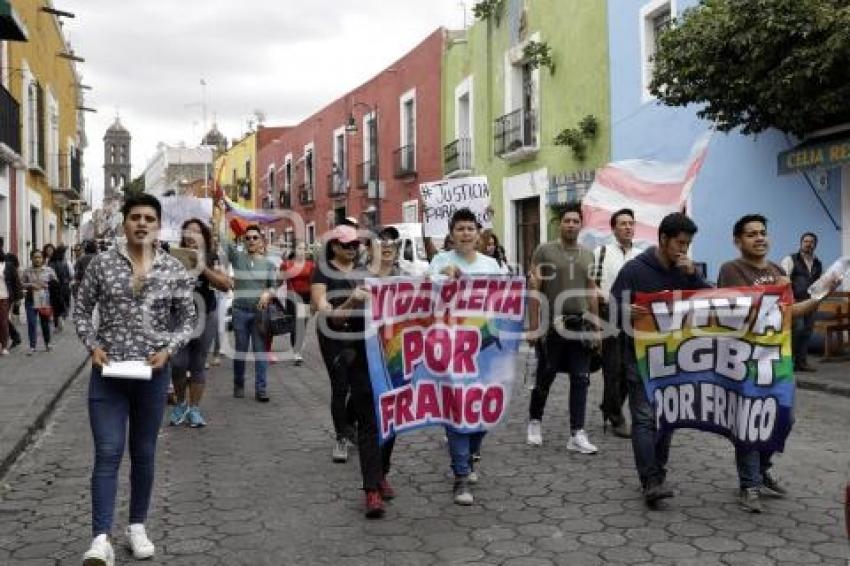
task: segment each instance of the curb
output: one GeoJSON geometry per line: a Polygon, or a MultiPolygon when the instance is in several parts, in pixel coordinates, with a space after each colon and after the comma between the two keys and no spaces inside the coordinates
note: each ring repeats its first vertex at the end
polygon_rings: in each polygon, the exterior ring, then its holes
{"type": "Polygon", "coordinates": [[[806,390],[817,391],[819,392],[833,394],[845,397],[850,397],[850,385],[836,385],[828,383],[824,383],[816,380],[800,380],[798,377],[797,382],[798,388],[806,390]]]}
{"type": "Polygon", "coordinates": [[[3,455],[0,461],[0,479],[4,478],[6,474],[19,457],[35,438],[44,428],[47,421],[54,411],[59,401],[70,386],[81,373],[90,360],[87,356],[62,384],[43,409],[36,417],[34,421],[28,427],[26,432],[18,442],[14,445],[10,451],[3,455]]]}

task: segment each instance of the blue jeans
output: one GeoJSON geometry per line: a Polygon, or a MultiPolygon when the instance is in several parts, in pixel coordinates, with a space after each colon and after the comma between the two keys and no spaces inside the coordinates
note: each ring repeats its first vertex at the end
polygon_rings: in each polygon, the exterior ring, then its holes
{"type": "Polygon", "coordinates": [[[129,435],[130,465],[130,523],[144,523],[147,515],[153,487],[156,443],[166,402],[170,371],[167,367],[154,372],[151,381],[110,378],[102,377],[100,368],[93,367],[89,384],[88,399],[89,417],[95,452],[94,465],[91,478],[92,530],[94,536],[111,533],[118,486],[118,474],[125,447],[125,442],[129,435]]]}
{"type": "Polygon", "coordinates": [[[37,327],[40,323],[43,338],[45,346],[49,345],[51,336],[50,322],[50,318],[42,315],[36,310],[32,304],[25,305],[26,311],[28,336],[30,348],[35,350],[37,343],[37,327]]]}
{"type": "Polygon", "coordinates": [[[634,358],[627,364],[626,373],[626,379],[628,390],[628,396],[632,420],[632,444],[636,466],[641,484],[645,488],[662,483],[666,477],[666,464],[668,460],[671,440],[671,434],[658,434],[655,416],[645,390],[644,385],[637,374],[634,358]]]}
{"type": "Polygon", "coordinates": [[[265,392],[267,383],[267,368],[268,364],[265,359],[265,340],[256,324],[258,311],[234,308],[232,314],[235,337],[234,378],[234,385],[238,387],[244,387],[245,366],[246,362],[244,358],[249,350],[249,341],[255,355],[255,393],[265,392]]]}
{"type": "Polygon", "coordinates": [[[754,488],[760,488],[763,484],[763,477],[773,465],[771,461],[773,452],[753,450],[743,450],[737,447],[735,450],[735,458],[739,479],[739,485],[741,489],[754,488]]]}
{"type": "Polygon", "coordinates": [[[472,471],[472,455],[480,452],[481,445],[486,432],[468,433],[463,433],[457,432],[446,426],[446,433],[448,441],[448,445],[451,461],[451,467],[456,478],[466,478],[472,471]]]}

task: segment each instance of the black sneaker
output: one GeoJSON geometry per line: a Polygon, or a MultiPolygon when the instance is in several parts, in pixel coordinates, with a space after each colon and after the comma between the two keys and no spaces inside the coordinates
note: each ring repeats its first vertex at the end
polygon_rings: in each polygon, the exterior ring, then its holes
{"type": "Polygon", "coordinates": [[[244,398],[245,394],[244,393],[244,387],[242,386],[234,385],[234,387],[233,394],[234,398],[244,398]]]}
{"type": "Polygon", "coordinates": [[[665,482],[664,481],[651,483],[644,489],[644,497],[647,504],[651,506],[655,505],[659,500],[674,497],[674,492],[667,486],[665,482]]]}
{"type": "Polygon", "coordinates": [[[255,397],[256,401],[264,403],[270,402],[270,398],[268,394],[264,391],[260,391],[255,393],[255,397]]]}
{"type": "Polygon", "coordinates": [[[745,488],[739,490],[738,501],[739,506],[743,510],[750,513],[757,514],[762,513],[762,508],[759,495],[759,490],[756,488],[745,488]]]}
{"type": "Polygon", "coordinates": [[[767,491],[766,495],[770,495],[776,497],[784,497],[789,491],[783,487],[779,484],[777,480],[767,473],[764,473],[762,485],[767,491]]]}

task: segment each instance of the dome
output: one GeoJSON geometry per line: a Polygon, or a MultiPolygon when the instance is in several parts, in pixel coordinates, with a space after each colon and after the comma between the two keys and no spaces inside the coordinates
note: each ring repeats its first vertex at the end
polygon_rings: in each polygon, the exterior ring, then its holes
{"type": "Polygon", "coordinates": [[[218,129],[217,124],[213,123],[212,127],[203,138],[201,142],[201,145],[213,146],[219,148],[225,148],[227,143],[226,139],[218,129]]]}

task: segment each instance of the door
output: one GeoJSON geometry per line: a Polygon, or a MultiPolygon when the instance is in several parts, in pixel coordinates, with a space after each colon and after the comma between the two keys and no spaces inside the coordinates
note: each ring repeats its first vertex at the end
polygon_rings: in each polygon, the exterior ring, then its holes
{"type": "Polygon", "coordinates": [[[518,222],[516,249],[518,250],[518,255],[517,260],[524,273],[528,273],[533,254],[540,242],[540,197],[534,197],[515,201],[516,215],[518,222]]]}

